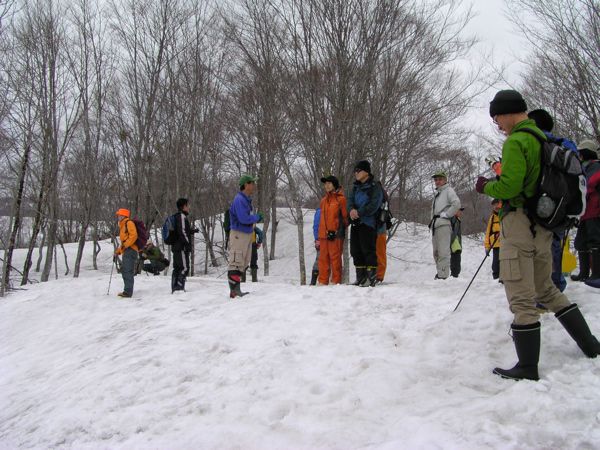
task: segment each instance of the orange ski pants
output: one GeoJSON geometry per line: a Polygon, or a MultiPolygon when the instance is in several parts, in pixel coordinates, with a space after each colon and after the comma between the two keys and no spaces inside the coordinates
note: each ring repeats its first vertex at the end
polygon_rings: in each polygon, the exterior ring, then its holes
{"type": "Polygon", "coordinates": [[[383,281],[385,275],[387,262],[386,248],[387,238],[387,233],[382,233],[377,235],[376,245],[377,265],[377,270],[376,277],[378,281],[383,281]]]}
{"type": "Polygon", "coordinates": [[[329,284],[331,274],[331,284],[338,284],[342,282],[342,259],[343,245],[344,239],[333,239],[335,240],[320,239],[320,252],[318,264],[319,268],[319,275],[318,279],[319,283],[325,285],[329,284]]]}

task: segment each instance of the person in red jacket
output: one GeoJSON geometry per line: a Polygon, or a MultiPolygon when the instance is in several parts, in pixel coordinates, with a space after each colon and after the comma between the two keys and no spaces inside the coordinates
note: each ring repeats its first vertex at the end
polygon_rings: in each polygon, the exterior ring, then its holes
{"type": "Polygon", "coordinates": [[[586,209],[580,220],[574,244],[578,254],[580,269],[579,274],[571,277],[575,281],[584,281],[589,286],[600,288],[600,161],[598,161],[598,144],[590,140],[585,140],[578,145],[579,154],[583,165],[587,183],[586,202],[586,209]]]}
{"type": "Polygon", "coordinates": [[[325,195],[322,199],[320,205],[321,212],[318,235],[320,245],[318,282],[322,285],[327,285],[330,281],[331,274],[331,284],[340,284],[342,281],[342,256],[345,231],[348,224],[348,216],[346,199],[340,187],[338,179],[334,176],[328,176],[320,179],[324,183],[325,195]]]}
{"type": "Polygon", "coordinates": [[[121,272],[124,283],[124,290],[118,294],[119,297],[128,298],[132,297],[134,286],[135,267],[137,263],[139,249],[136,244],[138,237],[137,230],[134,222],[130,218],[130,211],[121,207],[116,213],[118,218],[119,230],[119,236],[121,244],[115,251],[115,259],[118,255],[122,255],[122,261],[121,272]]]}

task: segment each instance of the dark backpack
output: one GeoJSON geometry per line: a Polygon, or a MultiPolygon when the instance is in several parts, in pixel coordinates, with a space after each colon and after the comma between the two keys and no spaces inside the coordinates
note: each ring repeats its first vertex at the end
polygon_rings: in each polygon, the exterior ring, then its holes
{"type": "Polygon", "coordinates": [[[230,210],[229,208],[225,211],[224,215],[223,226],[225,233],[229,233],[231,228],[230,217],[230,210]]]}
{"type": "Polygon", "coordinates": [[[381,205],[376,215],[376,228],[380,228],[381,225],[385,224],[386,230],[392,229],[393,224],[392,222],[393,216],[389,208],[389,198],[387,193],[380,181],[378,183],[382,190],[383,194],[383,200],[381,205]]]}
{"type": "Polygon", "coordinates": [[[167,217],[164,222],[162,228],[162,235],[163,243],[169,245],[173,245],[177,241],[177,237],[175,231],[175,225],[176,221],[175,214],[174,214],[167,217]]]}
{"type": "Polygon", "coordinates": [[[567,229],[584,213],[586,205],[586,183],[582,165],[575,152],[562,146],[559,140],[552,141],[543,139],[531,129],[525,128],[517,131],[525,132],[534,136],[541,143],[541,160],[540,173],[537,183],[536,194],[525,201],[525,206],[532,221],[553,232],[560,233],[567,229]]]}
{"type": "Polygon", "coordinates": [[[149,238],[149,234],[144,223],[141,219],[134,218],[130,219],[134,224],[136,228],[137,236],[137,240],[136,238],[135,244],[140,251],[145,247],[147,242],[149,238]]]}

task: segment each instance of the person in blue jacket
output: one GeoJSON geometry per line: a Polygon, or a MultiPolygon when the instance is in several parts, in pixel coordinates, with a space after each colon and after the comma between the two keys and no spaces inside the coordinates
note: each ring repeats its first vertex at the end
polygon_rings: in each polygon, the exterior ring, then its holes
{"type": "Polygon", "coordinates": [[[240,285],[243,274],[250,263],[252,251],[252,240],[255,224],[263,221],[262,213],[252,214],[252,201],[251,197],[255,190],[257,178],[249,175],[243,175],[239,181],[240,190],[235,197],[230,207],[230,229],[228,250],[229,254],[228,281],[230,289],[230,298],[233,298],[245,295],[241,290],[240,285]]]}
{"type": "Polygon", "coordinates": [[[318,237],[321,212],[321,208],[316,208],[313,223],[313,230],[314,244],[316,251],[316,258],[312,268],[311,279],[310,285],[315,286],[317,283],[319,273],[318,264],[320,253],[320,242],[318,237]]]}
{"type": "Polygon", "coordinates": [[[355,180],[352,191],[348,197],[347,202],[351,226],[350,245],[350,251],[356,271],[356,281],[354,285],[365,287],[376,285],[377,264],[376,244],[377,236],[377,214],[383,202],[383,191],[380,183],[375,181],[371,171],[370,161],[362,160],[356,163],[354,169],[355,180]]]}

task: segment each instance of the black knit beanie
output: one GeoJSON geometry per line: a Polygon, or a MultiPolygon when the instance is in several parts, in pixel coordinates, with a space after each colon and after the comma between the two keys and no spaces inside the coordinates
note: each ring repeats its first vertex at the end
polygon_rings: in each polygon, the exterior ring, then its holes
{"type": "Polygon", "coordinates": [[[496,94],[494,98],[490,103],[489,113],[492,118],[498,115],[516,113],[524,112],[528,109],[525,101],[520,93],[514,90],[501,90],[496,94]]]}
{"type": "Polygon", "coordinates": [[[369,161],[365,160],[361,160],[356,163],[354,167],[354,171],[361,170],[363,170],[368,173],[371,174],[371,165],[369,161]]]}
{"type": "Polygon", "coordinates": [[[528,115],[529,118],[534,120],[537,127],[544,131],[551,132],[554,126],[554,122],[552,116],[546,110],[542,109],[537,109],[529,112],[528,115]]]}

